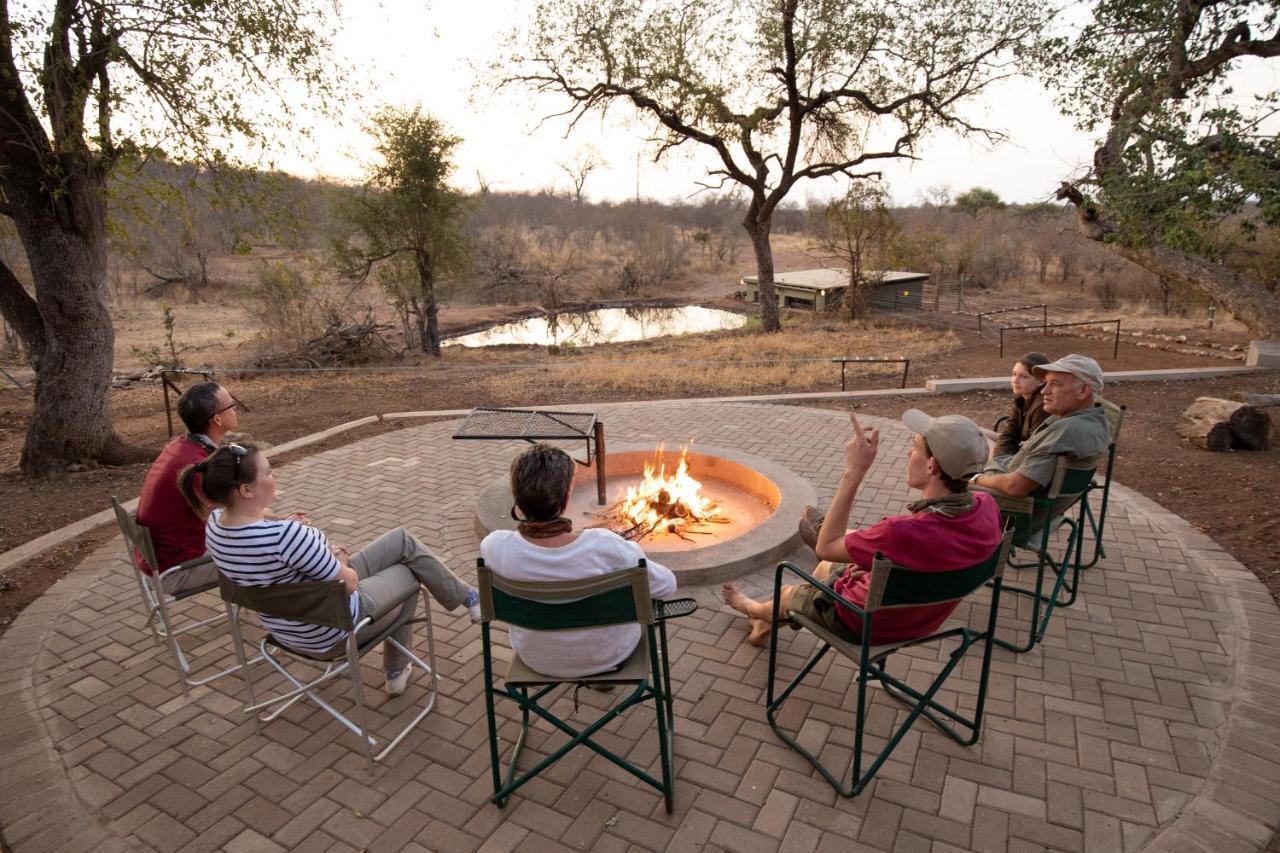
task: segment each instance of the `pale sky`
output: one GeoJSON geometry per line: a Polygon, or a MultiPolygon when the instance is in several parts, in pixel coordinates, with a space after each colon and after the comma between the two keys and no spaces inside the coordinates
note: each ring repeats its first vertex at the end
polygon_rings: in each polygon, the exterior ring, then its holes
{"type": "MultiPolygon", "coordinates": [[[[569,190],[568,178],[555,164],[570,161],[586,146],[594,146],[608,164],[589,178],[585,195],[594,200],[624,200],[636,195],[638,157],[640,193],[647,198],[670,199],[692,196],[709,160],[681,152],[656,165],[644,143],[645,127],[625,126],[612,112],[606,125],[596,118],[582,120],[566,140],[566,120],[542,118],[565,107],[563,100],[536,97],[526,89],[497,95],[477,85],[477,69],[499,54],[501,37],[533,5],[527,0],[476,0],[428,3],[417,0],[345,3],[336,50],[353,67],[358,96],[346,105],[347,121],[317,120],[313,126],[317,143],[312,150],[280,154],[278,165],[296,174],[358,180],[372,150],[360,127],[361,117],[383,103],[406,107],[418,102],[464,140],[457,153],[456,184],[469,191],[478,188],[478,172],[493,190],[528,191],[552,186],[561,191],[569,190]]],[[[965,112],[971,121],[1006,132],[1010,140],[992,149],[980,142],[943,134],[928,139],[917,149],[922,161],[883,165],[895,202],[913,204],[922,190],[943,183],[958,192],[977,185],[992,188],[1006,201],[1025,202],[1048,199],[1060,180],[1078,171],[1091,157],[1093,142],[1059,114],[1038,82],[1020,79],[997,83],[965,112]]],[[[1248,88],[1280,87],[1279,64],[1255,62],[1248,72],[1248,88]]],[[[799,184],[793,192],[795,200],[832,193],[833,185],[799,184]]]]}

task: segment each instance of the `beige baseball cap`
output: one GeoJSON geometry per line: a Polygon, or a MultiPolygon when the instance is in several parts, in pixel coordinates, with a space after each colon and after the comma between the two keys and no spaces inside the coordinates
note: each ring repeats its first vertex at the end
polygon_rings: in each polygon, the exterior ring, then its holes
{"type": "Polygon", "coordinates": [[[943,472],[954,479],[965,479],[980,471],[988,460],[989,448],[988,443],[975,422],[963,415],[951,415],[932,417],[920,410],[912,408],[902,415],[901,421],[914,432],[923,436],[943,472]]]}
{"type": "Polygon", "coordinates": [[[1032,372],[1036,378],[1043,379],[1046,372],[1061,372],[1073,375],[1080,379],[1092,388],[1095,393],[1100,393],[1104,386],[1102,369],[1096,360],[1088,356],[1077,354],[1070,354],[1053,362],[1033,367],[1032,372]]]}

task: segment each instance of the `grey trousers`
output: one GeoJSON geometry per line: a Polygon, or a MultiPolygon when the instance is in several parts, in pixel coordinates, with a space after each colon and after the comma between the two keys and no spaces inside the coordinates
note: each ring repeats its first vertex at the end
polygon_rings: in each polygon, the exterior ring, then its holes
{"type": "MultiPolygon", "coordinates": [[[[357,633],[358,642],[378,633],[385,627],[385,618],[396,618],[400,609],[394,603],[408,590],[423,586],[445,610],[452,611],[462,604],[470,587],[450,571],[431,551],[404,528],[399,528],[386,533],[350,557],[349,565],[358,573],[359,620],[369,615],[375,621],[357,633]]],[[[408,660],[389,642],[384,647],[384,671],[389,672],[399,671],[408,660]]],[[[412,625],[404,625],[391,636],[407,648],[412,648],[412,625]]],[[[409,604],[416,611],[416,598],[409,604]]]]}
{"type": "Polygon", "coordinates": [[[171,596],[194,589],[216,588],[218,583],[218,570],[211,556],[205,555],[202,562],[183,569],[173,569],[164,573],[160,577],[160,585],[163,591],[171,596]]]}

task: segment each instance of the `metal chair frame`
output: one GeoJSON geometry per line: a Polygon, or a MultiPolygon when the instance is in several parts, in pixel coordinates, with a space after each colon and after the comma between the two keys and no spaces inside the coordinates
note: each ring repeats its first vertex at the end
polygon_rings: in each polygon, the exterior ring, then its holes
{"type": "Polygon", "coordinates": [[[346,590],[342,581],[313,581],[257,587],[240,586],[220,574],[219,586],[246,690],[245,714],[253,715],[257,731],[306,697],[360,738],[369,773],[433,710],[439,689],[430,598],[423,588],[409,590],[393,606],[385,628],[363,642],[356,640],[359,631],[376,621],[368,615],[357,622],[351,618],[346,590]],[[362,657],[385,640],[389,642],[425,671],[430,685],[418,713],[377,751],[378,739],[372,735],[359,662],[362,657]],[[240,616],[243,609],[275,617],[346,629],[347,636],[342,653],[332,657],[293,650],[268,633],[257,644],[259,655],[294,688],[259,701],[247,665],[240,616]],[[318,694],[317,688],[347,672],[351,675],[352,694],[359,722],[354,722],[318,694]],[[428,662],[423,659],[390,636],[399,626],[423,624],[427,626],[428,662]],[[322,673],[307,682],[296,677],[281,660],[281,656],[324,666],[322,673]],[[423,602],[423,616],[409,618],[407,605],[420,591],[423,602]],[[268,713],[263,710],[279,705],[268,713]]]}
{"type": "MultiPolygon", "coordinates": [[[[203,556],[160,571],[150,531],[136,520],[136,515],[125,510],[116,497],[112,495],[111,502],[126,548],[126,560],[132,571],[138,586],[144,618],[156,643],[167,648],[179,675],[184,694],[189,696],[191,687],[199,687],[236,672],[240,666],[229,667],[199,678],[192,677],[192,666],[178,641],[178,637],[223,620],[220,614],[177,627],[169,606],[216,588],[216,581],[174,594],[167,593],[163,586],[163,577],[173,572],[184,571],[210,561],[211,557],[203,556]],[[139,568],[134,558],[135,553],[139,553],[151,571],[148,575],[139,568]]],[[[261,658],[256,658],[247,663],[257,663],[261,658]]]]}
{"type": "Polygon", "coordinates": [[[990,492],[999,505],[1002,517],[1014,534],[1008,564],[1013,569],[1036,569],[1036,578],[1033,588],[1004,583],[1006,592],[1031,598],[1033,602],[1027,641],[1022,644],[996,637],[993,641],[1002,647],[1018,653],[1028,652],[1044,638],[1055,607],[1070,607],[1077,599],[1079,575],[1082,567],[1081,553],[1087,503],[1084,498],[1096,471],[1096,462],[1081,462],[1062,455],[1057,461],[1053,478],[1043,494],[1016,497],[990,492]],[[1068,528],[1067,541],[1061,558],[1055,560],[1051,553],[1051,536],[1062,527],[1068,528]],[[1035,550],[1036,560],[1021,563],[1014,558],[1013,549],[1035,550]],[[1044,592],[1046,568],[1053,572],[1054,580],[1049,595],[1044,592]],[[1077,518],[1067,515],[1078,503],[1077,518]]]}
{"type": "Polygon", "coordinates": [[[770,727],[786,743],[802,755],[840,796],[851,798],[862,792],[917,720],[922,716],[959,744],[969,746],[980,738],[1005,563],[1013,534],[1007,531],[990,558],[972,567],[946,572],[922,572],[896,564],[879,553],[875,555],[866,606],[856,607],[828,585],[787,561],[776,568],[766,696],[766,714],[770,727]],[[809,673],[832,648],[857,666],[853,748],[849,767],[838,776],[778,723],[781,707],[809,673]],[[785,687],[776,694],[780,599],[784,574],[790,573],[860,615],[863,627],[861,642],[852,643],[799,614],[790,614],[790,620],[816,635],[822,644],[785,687]],[[957,601],[988,584],[993,586],[985,630],[976,631],[958,620],[949,620],[938,630],[922,638],[876,645],[871,644],[875,615],[882,609],[957,601]],[[929,686],[921,692],[886,671],[886,663],[891,654],[914,646],[946,640],[957,637],[960,642],[929,686]],[[869,703],[867,687],[872,679],[880,683],[886,694],[911,709],[864,771],[865,722],[869,703]],[[935,695],[975,644],[982,645],[982,665],[976,703],[972,718],[938,702],[935,695]]]}
{"type": "Polygon", "coordinates": [[[639,566],[581,580],[558,582],[513,581],[497,574],[480,560],[476,563],[482,615],[482,644],[491,770],[494,791],[490,801],[503,808],[512,793],[575,748],[583,745],[662,793],[667,813],[672,813],[674,792],[674,716],[665,619],[693,612],[696,607],[690,598],[666,603],[650,600],[646,560],[641,559],[639,566]],[[643,626],[641,641],[631,658],[615,672],[576,678],[558,678],[533,671],[514,653],[502,688],[495,687],[490,623],[496,621],[534,630],[567,630],[633,623],[643,626]],[[654,701],[662,775],[660,780],[590,738],[630,707],[654,701]],[[560,686],[634,684],[634,688],[589,725],[578,730],[554,715],[539,703],[560,686]],[[531,713],[570,737],[568,741],[522,774],[516,767],[528,734],[531,713]],[[520,708],[521,726],[504,773],[498,743],[495,697],[510,699],[520,708]]]}

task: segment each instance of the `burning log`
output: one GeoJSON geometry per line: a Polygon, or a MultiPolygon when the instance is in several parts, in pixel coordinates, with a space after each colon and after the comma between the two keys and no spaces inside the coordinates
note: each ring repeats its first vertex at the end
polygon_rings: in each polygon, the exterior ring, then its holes
{"type": "Polygon", "coordinates": [[[691,528],[707,523],[729,523],[728,519],[721,517],[719,506],[700,494],[701,484],[688,474],[687,452],[682,452],[675,474],[666,474],[660,447],[656,465],[646,463],[642,482],[637,486],[629,488],[622,499],[594,515],[602,519],[622,537],[637,541],[660,531],[693,542],[685,533],[710,535],[710,531],[698,531],[691,528]]]}

